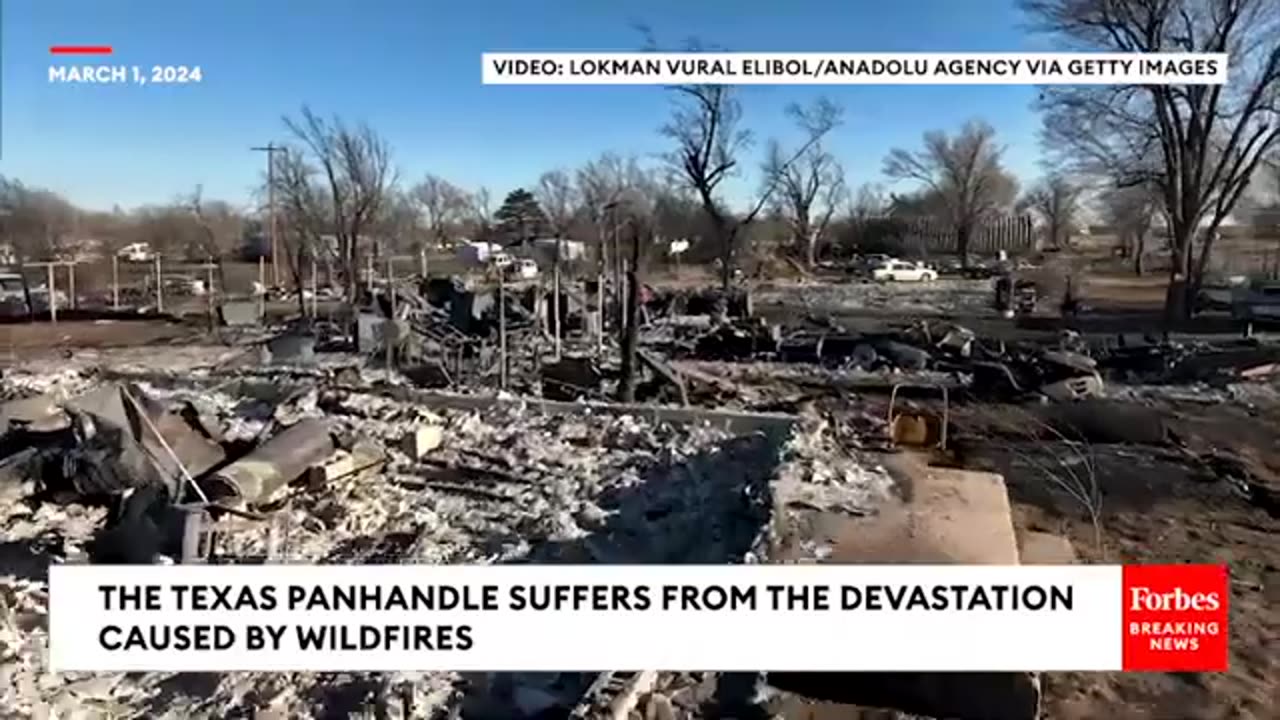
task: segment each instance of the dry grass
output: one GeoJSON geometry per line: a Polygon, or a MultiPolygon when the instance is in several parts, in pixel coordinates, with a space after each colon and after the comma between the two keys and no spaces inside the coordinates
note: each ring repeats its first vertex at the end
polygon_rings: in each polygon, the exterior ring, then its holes
{"type": "Polygon", "coordinates": [[[999,416],[993,411],[983,411],[987,421],[1001,428],[1016,440],[993,436],[988,439],[993,445],[1033,471],[1053,487],[1067,496],[1084,510],[1093,528],[1093,542],[1100,556],[1106,556],[1102,515],[1103,498],[1098,477],[1097,462],[1092,445],[1082,439],[1069,437],[1033,413],[1022,408],[1014,409],[1004,408],[999,416]]]}

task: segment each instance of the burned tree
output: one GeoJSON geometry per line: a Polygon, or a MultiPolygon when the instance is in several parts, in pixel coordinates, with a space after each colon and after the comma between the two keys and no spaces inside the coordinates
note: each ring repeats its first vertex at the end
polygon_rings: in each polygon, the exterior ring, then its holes
{"type": "Polygon", "coordinates": [[[656,244],[655,220],[662,214],[664,206],[673,198],[655,187],[642,188],[623,192],[617,200],[621,220],[620,229],[626,240],[619,243],[619,254],[625,253],[622,290],[626,297],[619,325],[622,359],[618,390],[619,401],[634,402],[637,387],[640,310],[643,259],[647,251],[656,244]]]}
{"type": "Polygon", "coordinates": [[[797,120],[807,136],[796,151],[764,175],[759,196],[745,214],[738,215],[728,208],[720,194],[722,184],[740,169],[741,157],[752,145],[752,134],[741,126],[742,110],[734,87],[723,85],[680,85],[670,88],[677,95],[671,119],[660,131],[677,145],[666,157],[667,162],[691,192],[696,195],[708,220],[709,227],[718,248],[722,287],[727,290],[732,283],[739,242],[775,193],[785,172],[841,121],[841,108],[821,98],[809,110],[793,104],[787,111],[797,120]]]}
{"type": "Polygon", "coordinates": [[[1017,193],[1017,182],[1001,165],[1002,149],[995,145],[995,130],[983,121],[969,121],[953,138],[940,130],[925,133],[923,150],[914,152],[894,148],[885,161],[884,173],[891,178],[913,180],[923,183],[927,194],[943,206],[947,220],[954,226],[956,237],[956,250],[963,267],[968,267],[970,241],[982,224],[1000,211],[1011,205],[1017,193]]]}
{"type": "Polygon", "coordinates": [[[1050,247],[1061,249],[1069,243],[1071,233],[1077,224],[1081,209],[1081,200],[1083,188],[1062,175],[1054,173],[1037,183],[1028,193],[1024,201],[1028,209],[1040,217],[1045,226],[1044,236],[1050,247]]]}
{"type": "Polygon", "coordinates": [[[810,268],[815,266],[817,245],[826,233],[837,208],[847,195],[843,169],[833,155],[824,148],[820,142],[815,143],[789,166],[785,165],[786,156],[780,143],[773,141],[770,145],[763,172],[766,178],[777,177],[776,209],[789,225],[794,246],[802,255],[810,268]]]}
{"type": "Polygon", "coordinates": [[[336,239],[337,253],[348,300],[354,303],[359,301],[360,239],[379,215],[396,181],[389,145],[368,126],[348,127],[339,117],[326,122],[304,106],[298,119],[284,118],[285,125],[303,146],[317,167],[327,191],[326,213],[329,227],[336,239]]]}
{"type": "Polygon", "coordinates": [[[1272,0],[1155,0],[1144,2],[1105,0],[1022,0],[1021,5],[1039,29],[1054,35],[1065,49],[1093,51],[1158,53],[1163,52],[1230,53],[1230,83],[1222,85],[1057,86],[1043,90],[1040,104],[1046,113],[1046,137],[1053,145],[1112,176],[1124,176],[1126,185],[1152,182],[1159,189],[1169,223],[1172,257],[1165,307],[1166,321],[1187,318],[1218,229],[1238,203],[1259,163],[1280,144],[1280,6],[1272,0]],[[1193,257],[1197,240],[1201,240],[1199,259],[1193,257]]]}

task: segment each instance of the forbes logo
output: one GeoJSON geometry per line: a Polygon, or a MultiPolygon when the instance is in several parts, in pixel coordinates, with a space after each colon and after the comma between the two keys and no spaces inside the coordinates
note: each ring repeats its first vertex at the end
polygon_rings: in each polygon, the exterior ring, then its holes
{"type": "Polygon", "coordinates": [[[1168,592],[1156,592],[1148,587],[1130,587],[1130,610],[1137,612],[1209,612],[1219,610],[1222,606],[1220,594],[1216,592],[1203,592],[1187,593],[1180,587],[1168,592]]]}
{"type": "Polygon", "coordinates": [[[1228,667],[1229,577],[1227,567],[1222,565],[1128,565],[1122,571],[1123,670],[1128,671],[1195,672],[1225,671],[1228,667]]]}

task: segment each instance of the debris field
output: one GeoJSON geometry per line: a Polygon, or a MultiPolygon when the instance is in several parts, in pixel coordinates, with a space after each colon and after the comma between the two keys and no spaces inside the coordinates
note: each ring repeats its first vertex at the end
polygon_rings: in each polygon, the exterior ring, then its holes
{"type": "MultiPolygon", "coordinates": [[[[1277,516],[1280,467],[1266,420],[1280,417],[1280,347],[1257,338],[1190,339],[1085,335],[1066,325],[1033,336],[970,330],[964,317],[999,318],[976,282],[955,280],[924,289],[830,283],[728,293],[650,288],[643,295],[634,360],[628,361],[606,313],[620,298],[595,296],[591,285],[566,283],[558,300],[536,287],[483,288],[456,277],[380,289],[349,323],[314,316],[272,328],[238,321],[224,308],[224,325],[200,343],[57,351],[11,359],[0,377],[0,523],[4,530],[0,571],[0,701],[18,717],[327,718],[366,714],[372,717],[803,717],[795,696],[768,685],[767,677],[675,672],[307,674],[50,674],[45,670],[46,578],[51,563],[669,563],[819,562],[859,555],[856,525],[921,500],[902,467],[951,468],[995,478],[1014,555],[1033,563],[1032,539],[1049,537],[1071,562],[1150,561],[1176,549],[1149,545],[1150,524],[1167,522],[1157,508],[1212,506],[1222,524],[1270,537],[1277,516]],[[1234,446],[1213,428],[1225,415],[1254,429],[1234,446]],[[872,327],[844,321],[851,304],[884,314],[872,327]],[[628,363],[635,369],[634,401],[619,402],[628,363]]],[[[1070,707],[1094,680],[1024,675],[999,718],[1070,707]]],[[[1273,552],[1229,559],[1251,593],[1235,602],[1245,627],[1275,628],[1262,600],[1276,578],[1273,552]]],[[[913,686],[883,705],[923,715],[979,717],[939,699],[945,692],[913,686]]],[[[1276,663],[1251,654],[1245,678],[1224,680],[1250,713],[1267,688],[1255,675],[1276,663]]],[[[1187,545],[1184,561],[1214,561],[1200,545],[1187,545]]],[[[1267,546],[1251,534],[1242,547],[1267,546]]]]}

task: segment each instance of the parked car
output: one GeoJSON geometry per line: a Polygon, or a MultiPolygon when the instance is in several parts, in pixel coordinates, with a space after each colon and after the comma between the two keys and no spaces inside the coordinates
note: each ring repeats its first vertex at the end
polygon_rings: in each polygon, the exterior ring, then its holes
{"type": "Polygon", "coordinates": [[[1246,322],[1280,323],[1280,281],[1258,280],[1236,288],[1232,300],[1231,312],[1234,319],[1246,322]]]}
{"type": "MultiPolygon", "coordinates": [[[[204,280],[190,276],[178,274],[166,274],[163,279],[164,292],[166,296],[186,296],[191,295],[198,296],[205,294],[205,284],[204,280]]],[[[154,278],[148,277],[146,284],[149,294],[153,294],[155,286],[154,278]]]]}
{"type": "Polygon", "coordinates": [[[125,262],[144,263],[153,261],[156,255],[148,243],[140,243],[127,244],[117,252],[117,257],[125,262]]]}
{"type": "Polygon", "coordinates": [[[22,276],[16,273],[0,273],[0,316],[9,316],[24,315],[27,311],[27,300],[25,287],[22,276]]]}
{"type": "Polygon", "coordinates": [[[507,266],[506,270],[513,279],[526,280],[534,279],[538,277],[540,272],[538,265],[534,260],[525,258],[517,260],[507,266]]]}
{"type": "Polygon", "coordinates": [[[937,279],[937,272],[923,263],[900,260],[892,260],[872,270],[872,279],[881,282],[887,281],[894,282],[929,282],[937,279]]]}
{"type": "MultiPolygon", "coordinates": [[[[45,312],[49,310],[49,290],[44,284],[31,284],[26,290],[20,273],[0,273],[0,315],[19,315],[27,313],[27,291],[30,291],[31,310],[35,312],[45,312]]],[[[70,307],[70,298],[65,292],[58,290],[53,294],[58,308],[62,309],[70,307]]]]}

